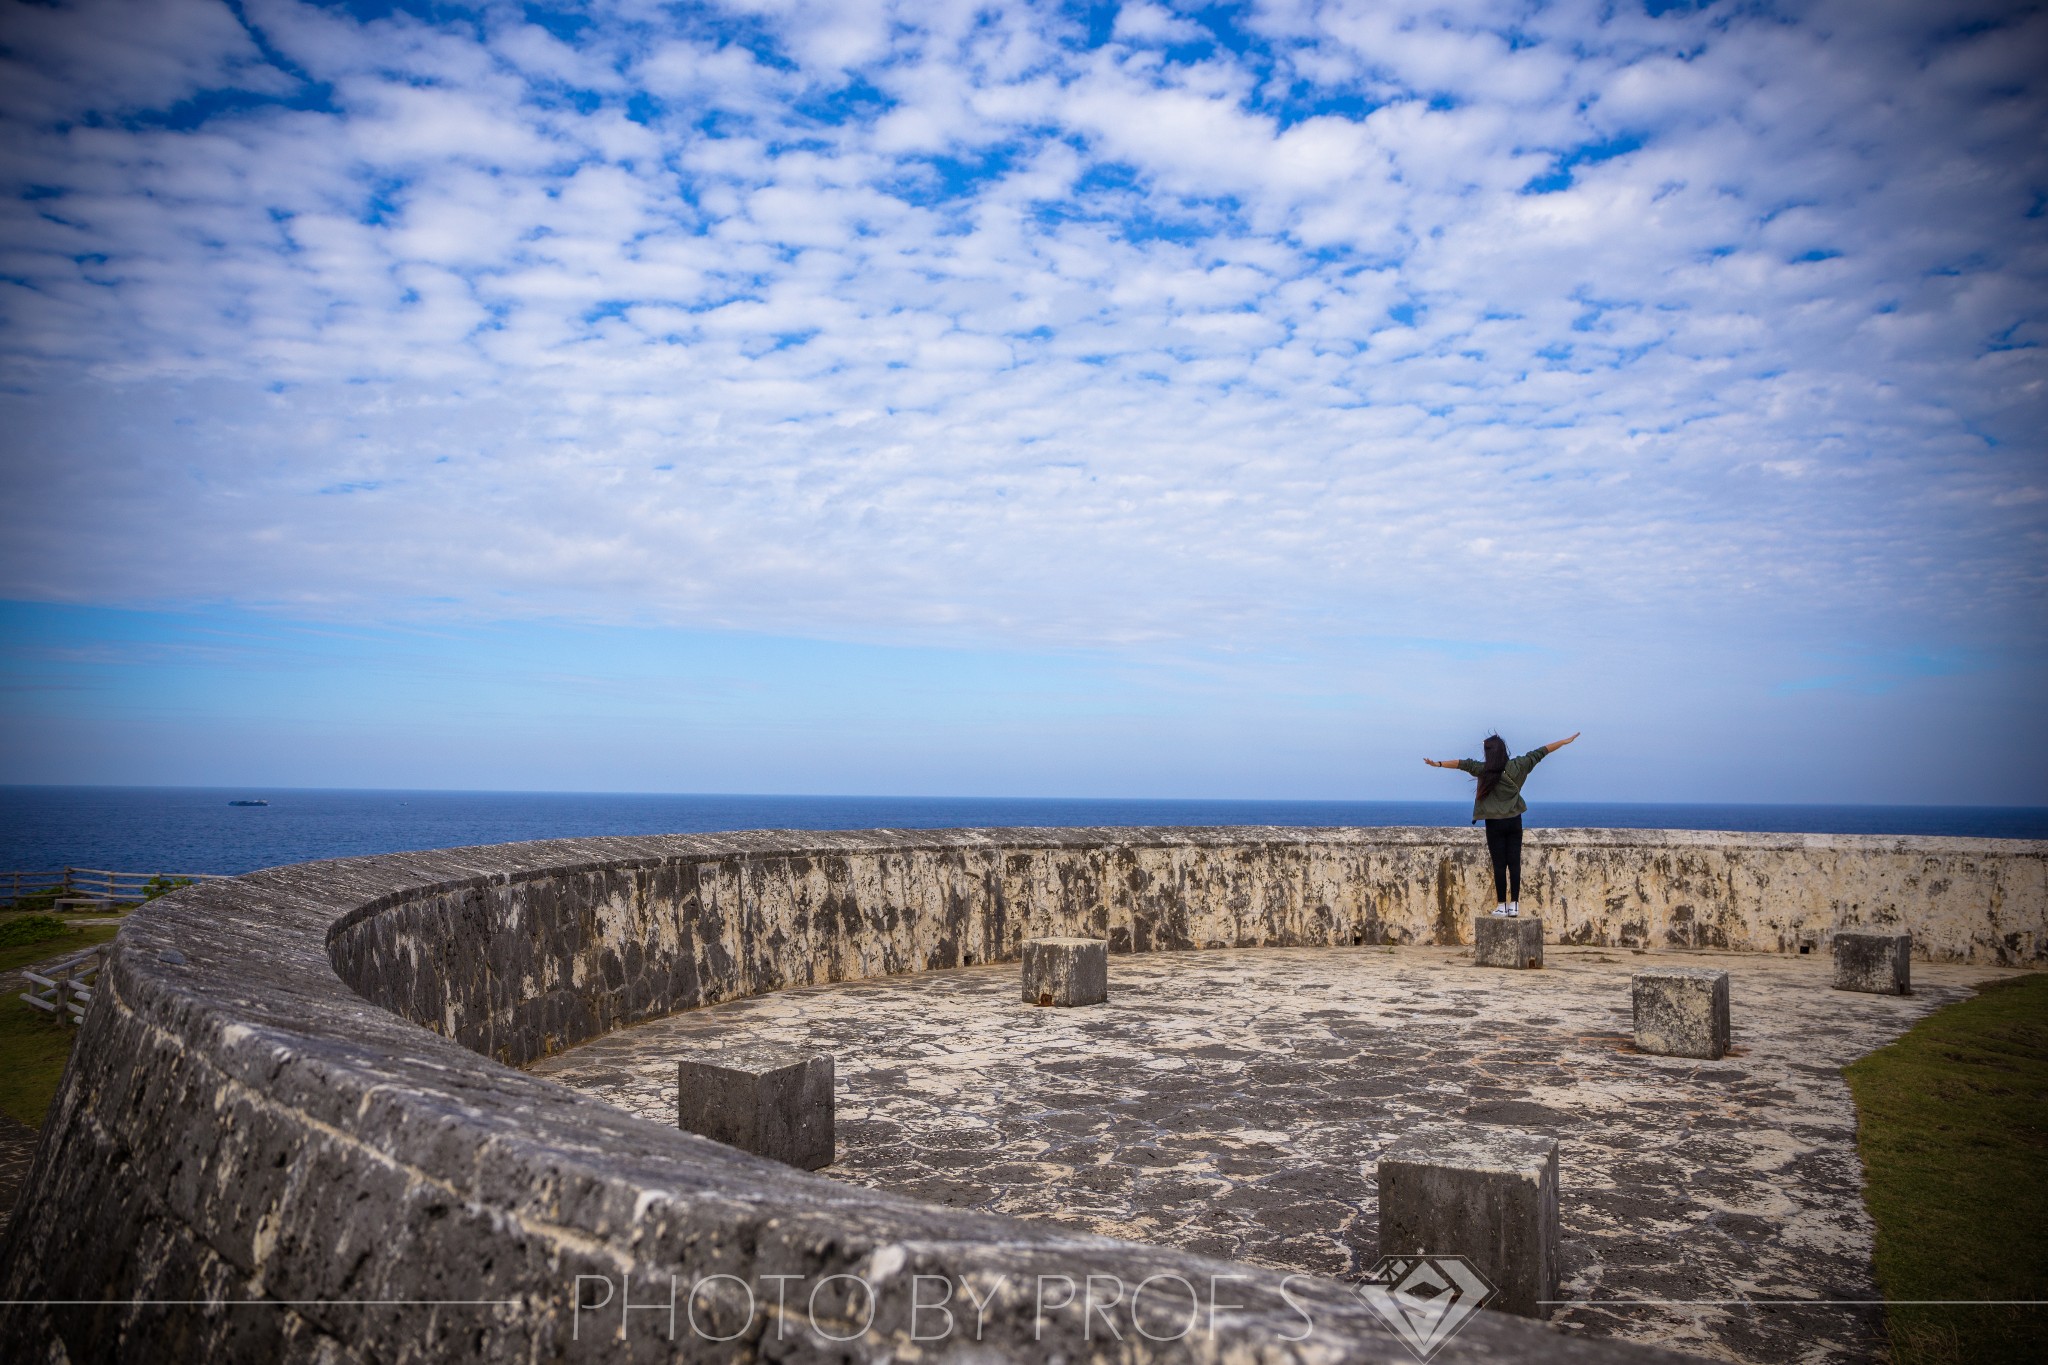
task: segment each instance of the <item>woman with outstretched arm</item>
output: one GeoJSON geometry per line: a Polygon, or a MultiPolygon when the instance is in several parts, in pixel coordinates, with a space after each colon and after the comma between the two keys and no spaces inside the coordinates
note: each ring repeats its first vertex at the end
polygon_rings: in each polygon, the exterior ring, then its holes
{"type": "Polygon", "coordinates": [[[1545,756],[1575,741],[1581,732],[1511,759],[1499,734],[1489,735],[1483,742],[1484,761],[1424,759],[1429,766],[1458,769],[1478,779],[1472,821],[1484,820],[1497,900],[1496,916],[1518,917],[1521,876],[1522,815],[1527,809],[1520,790],[1529,773],[1545,756]]]}

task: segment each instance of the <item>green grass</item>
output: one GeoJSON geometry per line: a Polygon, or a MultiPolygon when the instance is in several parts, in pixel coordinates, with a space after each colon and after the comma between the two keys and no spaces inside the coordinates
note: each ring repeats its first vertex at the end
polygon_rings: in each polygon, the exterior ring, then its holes
{"type": "MultiPolygon", "coordinates": [[[[36,1009],[17,998],[23,986],[17,986],[0,999],[0,1110],[24,1124],[39,1127],[60,1082],[76,1031],[75,1025],[36,1009]]],[[[120,926],[116,924],[83,925],[66,924],[57,938],[0,949],[0,970],[11,970],[112,940],[120,926]]],[[[23,917],[0,916],[1,921],[23,917]]]]}
{"type": "Polygon", "coordinates": [[[52,914],[31,913],[6,916],[0,923],[0,947],[11,947],[37,944],[62,936],[65,931],[65,922],[52,914]]]}
{"type": "MultiPolygon", "coordinates": [[[[119,927],[115,924],[65,924],[58,935],[29,943],[18,943],[0,948],[0,971],[14,970],[41,961],[109,941],[113,938],[119,927]]],[[[16,916],[0,916],[0,927],[13,922],[16,916]]],[[[0,1007],[6,1007],[9,1001],[0,1001],[0,1007]]],[[[21,1004],[10,996],[12,1004],[21,1004]]],[[[31,1008],[22,1004],[24,1010],[31,1008]]]]}
{"type": "Polygon", "coordinates": [[[33,1127],[39,1127],[58,1088],[77,1028],[65,1020],[55,1019],[12,997],[0,1003],[0,1112],[33,1127]]]}
{"type": "MultiPolygon", "coordinates": [[[[1910,1300],[2048,1300],[2048,973],[1989,982],[1977,996],[1936,1011],[1897,1041],[1846,1068],[1859,1117],[1859,1145],[1867,1176],[1866,1201],[1876,1224],[1876,1270],[1881,1293],[1890,1304],[1910,1300]]],[[[1894,1365],[1958,1365],[2040,1359],[2048,1348],[2048,1309],[2019,1307],[1893,1307],[1886,1311],[1894,1365]]]]}

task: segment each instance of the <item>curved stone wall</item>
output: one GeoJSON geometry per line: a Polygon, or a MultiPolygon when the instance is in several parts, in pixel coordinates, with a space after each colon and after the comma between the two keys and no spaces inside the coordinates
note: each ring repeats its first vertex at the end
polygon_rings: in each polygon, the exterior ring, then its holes
{"type": "MultiPolygon", "coordinates": [[[[1024,937],[1076,933],[1108,938],[1113,952],[1256,946],[1469,942],[1471,913],[1491,906],[1490,872],[1476,834],[1438,829],[1263,829],[937,831],[894,835],[775,832],[726,836],[660,857],[612,860],[504,885],[420,890],[351,913],[328,936],[335,970],[364,996],[482,1053],[516,1065],[637,1020],[767,990],[1014,958],[1024,937]]],[[[1904,928],[1921,957],[2020,966],[2048,962],[2048,846],[2028,841],[1572,830],[1529,833],[1524,895],[1554,941],[1634,947],[1706,947],[1753,951],[1826,950],[1838,928],[1904,928]]]]}
{"type": "MultiPolygon", "coordinates": [[[[1109,937],[1118,952],[1278,944],[1456,941],[1468,908],[1485,904],[1483,854],[1465,831],[1240,829],[779,833],[541,843],[302,865],[184,890],[134,915],[94,1002],[5,1243],[0,1344],[79,1358],[635,1359],[941,1356],[1406,1360],[1407,1354],[1341,1285],[939,1209],[806,1175],[590,1103],[509,1066],[648,1016],[781,987],[1014,957],[1025,935],[1081,932],[1109,937]],[[1174,1336],[1175,1314],[1120,1323],[1039,1301],[1039,1290],[1089,1276],[1209,1288],[1198,1330],[1174,1336]],[[952,1334],[920,1343],[940,1319],[912,1314],[919,1289],[960,1309],[952,1334]],[[874,1286],[873,1320],[864,1324],[854,1285],[874,1286]]],[[[2043,851],[2038,843],[1532,831],[1529,894],[1572,940],[1787,948],[1849,925],[1902,924],[1937,955],[2036,963],[2044,950],[2043,851]]],[[[1578,1341],[1485,1314],[1438,1358],[1635,1359],[1636,1348],[1578,1341]]]]}

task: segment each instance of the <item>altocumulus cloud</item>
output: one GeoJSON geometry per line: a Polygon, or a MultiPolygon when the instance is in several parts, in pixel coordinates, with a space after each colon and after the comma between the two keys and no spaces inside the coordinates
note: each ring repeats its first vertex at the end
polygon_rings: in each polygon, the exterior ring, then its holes
{"type": "Polygon", "coordinates": [[[2040,648],[2048,507],[2043,386],[2048,20],[2038,6],[1895,3],[1259,3],[1225,6],[738,0],[728,4],[305,4],[287,0],[7,0],[4,35],[6,448],[0,596],[95,603],[268,602],[302,614],[538,615],[898,640],[1269,651],[1347,638],[1611,636],[1688,650],[1770,637],[1863,658],[2040,648]]]}

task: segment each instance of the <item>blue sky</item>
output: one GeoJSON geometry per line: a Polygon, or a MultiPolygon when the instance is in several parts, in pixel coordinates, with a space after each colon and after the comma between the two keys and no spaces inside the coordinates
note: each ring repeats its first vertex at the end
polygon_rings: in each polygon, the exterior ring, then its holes
{"type": "Polygon", "coordinates": [[[956,794],[1404,797],[1450,794],[1416,758],[1467,753],[1495,725],[1519,746],[1586,730],[1548,790],[1571,799],[2039,802],[2048,634],[2048,415],[2041,344],[2048,283],[2048,19],[2039,6],[1887,4],[834,4],[328,5],[269,0],[0,1],[0,244],[1,780],[956,794]]]}

